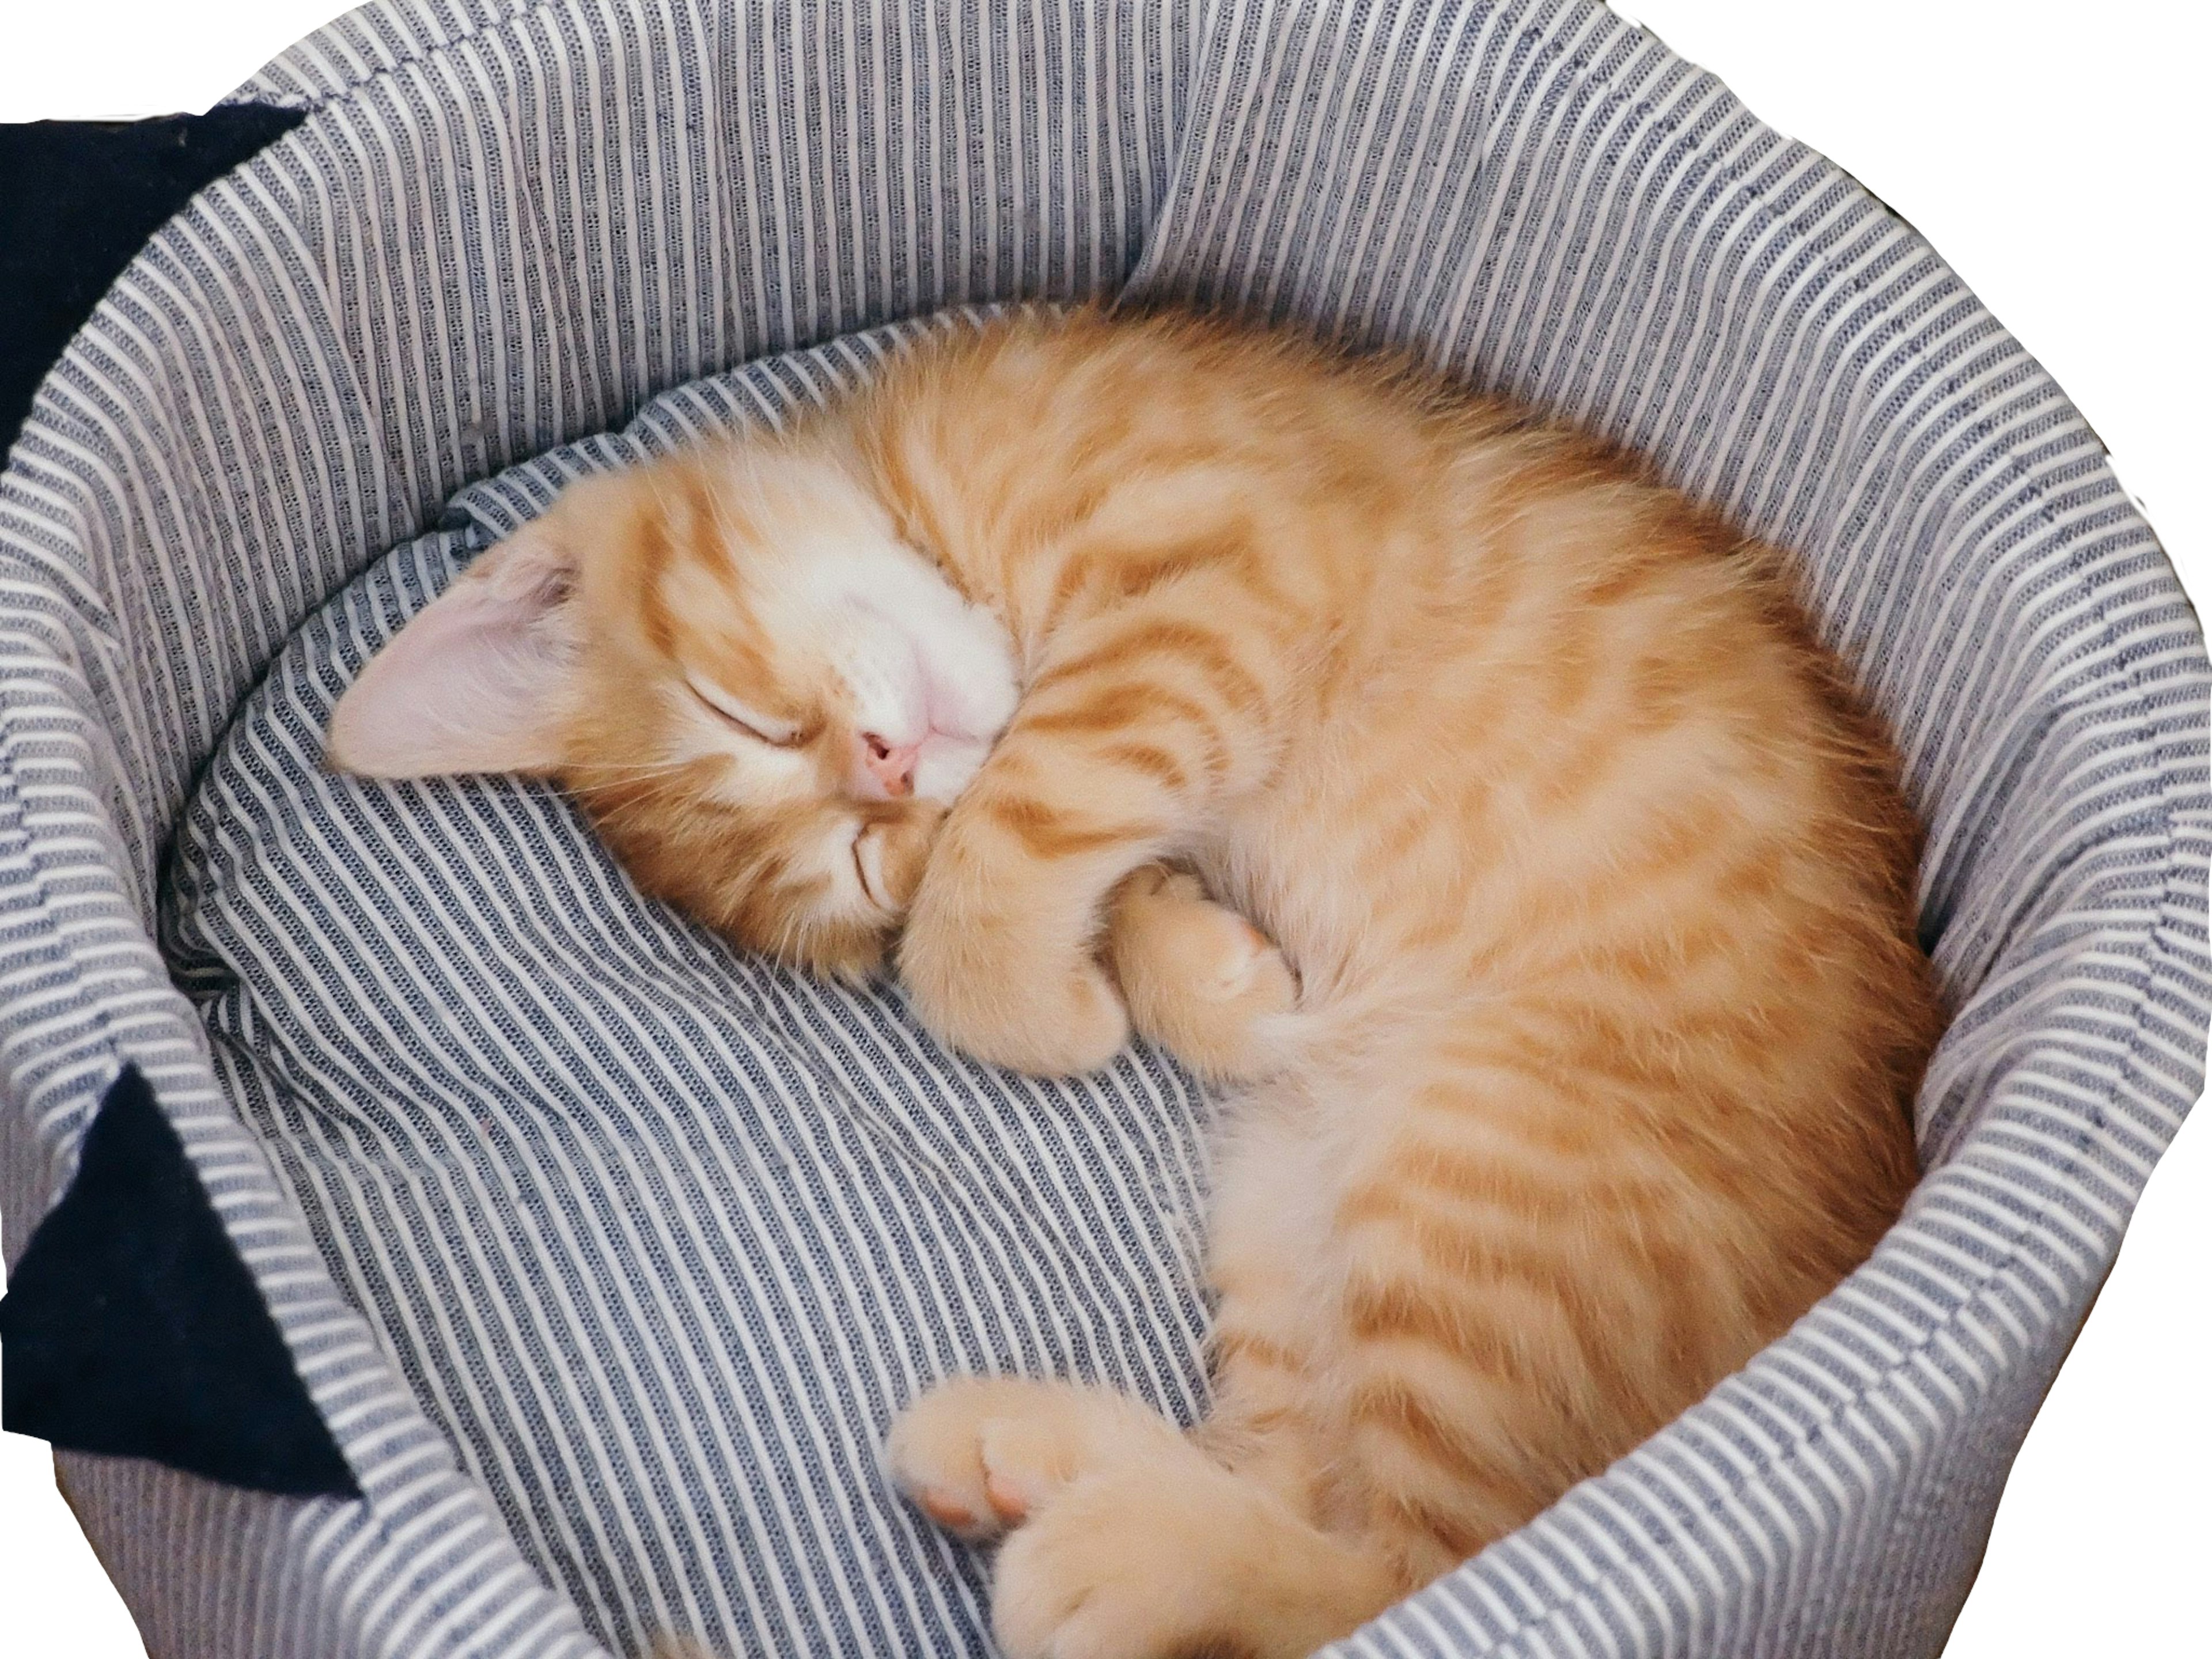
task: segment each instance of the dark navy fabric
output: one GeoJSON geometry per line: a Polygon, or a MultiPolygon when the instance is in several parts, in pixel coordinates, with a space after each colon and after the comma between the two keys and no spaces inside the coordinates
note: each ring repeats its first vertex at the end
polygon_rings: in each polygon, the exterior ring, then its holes
{"type": "Polygon", "coordinates": [[[203,115],[178,115],[134,122],[51,121],[0,125],[0,455],[11,445],[40,380],[112,281],[155,230],[203,187],[301,123],[301,111],[248,103],[223,105],[203,115]]]}
{"type": "Polygon", "coordinates": [[[324,1421],[301,1384],[276,1326],[142,1074],[128,1066],[108,1091],[86,1134],[78,1170],[67,1193],[34,1231],[0,1299],[0,1428],[48,1440],[59,1449],[144,1458],[240,1487],[274,1493],[358,1498],[359,1492],[324,1421]]]}

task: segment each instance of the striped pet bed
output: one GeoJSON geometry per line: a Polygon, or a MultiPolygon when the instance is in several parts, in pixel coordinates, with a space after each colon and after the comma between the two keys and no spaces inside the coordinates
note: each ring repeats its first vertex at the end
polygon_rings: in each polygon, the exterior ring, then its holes
{"type": "Polygon", "coordinates": [[[1970,1584],[2008,1464],[2116,1248],[2136,1193],[2199,1089],[2206,1023],[2207,657],[2174,574],[2066,398],[1921,240],[1833,165],[1753,119],[1719,83],[1589,0],[375,0],[290,51],[239,94],[305,116],[155,235],[47,379],[0,485],[0,1194],[15,1278],[9,1390],[63,1422],[64,1484],[159,1659],[606,1659],[676,1628],[728,1655],[972,1656],[988,1650],[980,1561],[890,1498],[875,1454],[890,1413],[937,1376],[982,1366],[1108,1377],[1188,1418],[1203,1406],[1202,1097],[1158,1055],[1135,1050],[1095,1079],[1038,1085],[973,1066],[929,1041],[890,987],[856,995],[774,970],[638,898],[556,793],[522,783],[370,785],[319,770],[322,723],[362,659],[466,562],[579,473],[792,408],[860,376],[915,319],[1010,299],[1136,292],[1298,318],[1349,340],[1390,340],[1651,452],[1680,484],[1801,554],[1810,603],[1898,731],[1928,824],[1923,933],[1959,1009],[1917,1103],[1925,1181],[1879,1254],[1750,1367],[1601,1478],[1341,1645],[1346,1656],[1934,1655],[1970,1584]]]}

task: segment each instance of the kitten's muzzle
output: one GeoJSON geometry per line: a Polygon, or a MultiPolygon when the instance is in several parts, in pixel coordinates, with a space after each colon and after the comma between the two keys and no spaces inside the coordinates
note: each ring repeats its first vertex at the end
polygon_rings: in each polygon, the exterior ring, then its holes
{"type": "Polygon", "coordinates": [[[863,798],[892,799],[910,797],[915,790],[915,775],[921,755],[921,742],[896,744],[873,732],[866,732],[860,737],[860,768],[863,798]]]}

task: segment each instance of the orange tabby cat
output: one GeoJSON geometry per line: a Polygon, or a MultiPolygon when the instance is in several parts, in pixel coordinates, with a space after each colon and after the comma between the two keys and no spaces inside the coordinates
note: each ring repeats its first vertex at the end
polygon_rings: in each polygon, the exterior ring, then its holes
{"type": "Polygon", "coordinates": [[[942,1384],[892,1425],[891,1470],[927,1514],[973,1538],[1000,1536],[994,1620],[1014,1659],[1301,1655],[1449,1568],[1632,1448],[1753,1355],[1870,1251],[1915,1177],[1906,1107],[1938,1023],[1930,971],[1911,933],[1915,834],[1888,749],[1796,611],[1774,556],[1600,445],[1390,362],[1342,361],[1302,342],[1191,319],[1024,314],[914,345],[870,388],[777,435],[754,434],[576,486],[407,627],[341,703],[330,735],[336,763],[378,775],[514,769],[562,779],[642,883],[746,942],[827,972],[863,973],[891,939],[919,1016],[967,1051],[1036,1073],[1080,1072],[1112,1056],[1133,1024],[1232,1090],[1219,1131],[1212,1269],[1220,1297],[1214,1414],[1190,1436],[1133,1400],[1062,1381],[969,1378],[942,1384]]]}

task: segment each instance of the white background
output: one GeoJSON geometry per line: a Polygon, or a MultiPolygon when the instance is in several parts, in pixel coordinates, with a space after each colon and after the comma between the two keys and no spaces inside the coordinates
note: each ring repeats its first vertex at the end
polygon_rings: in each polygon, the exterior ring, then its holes
{"type": "MultiPolygon", "coordinates": [[[[2212,39],[2198,0],[2116,0],[2092,5],[2023,0],[1623,0],[1622,9],[1726,80],[1765,121],[1831,155],[1917,226],[2069,392],[2111,447],[2122,478],[2143,502],[2201,607],[2212,597],[2212,510],[2206,499],[2212,300],[2205,259],[2212,193],[2203,75],[2212,39]]],[[[1948,1650],[1949,1659],[2033,1659],[2081,1654],[2148,1659],[2212,1653],[2203,1579],[2212,1542],[2212,1125],[2188,1127],[2150,1182],[2120,1261],[2015,1467],[1982,1574],[1948,1650]]],[[[0,122],[201,110],[340,7],[327,0],[0,0],[0,122]]],[[[44,1445],[0,1435],[0,1646],[11,1655],[110,1659],[143,1654],[127,1618],[54,1490],[44,1445]]]]}

